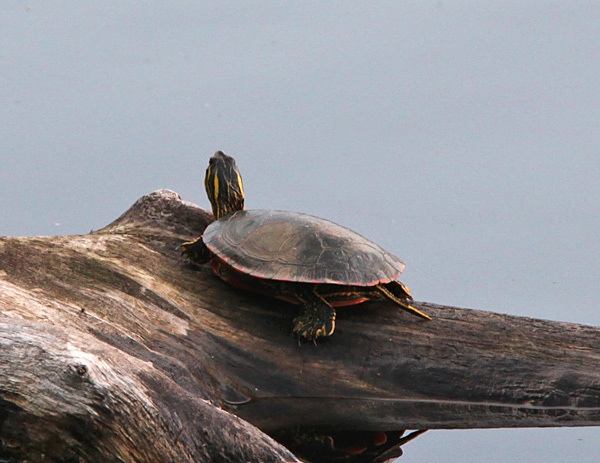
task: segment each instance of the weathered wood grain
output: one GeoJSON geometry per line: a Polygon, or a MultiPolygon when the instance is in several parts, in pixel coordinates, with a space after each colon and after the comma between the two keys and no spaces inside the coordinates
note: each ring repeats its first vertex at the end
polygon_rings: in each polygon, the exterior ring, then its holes
{"type": "Polygon", "coordinates": [[[339,310],[335,335],[314,345],[298,345],[290,332],[296,307],[233,289],[218,280],[208,268],[191,265],[180,257],[180,243],[200,235],[213,216],[164,189],[143,197],[111,225],[85,236],[0,238],[0,430],[2,437],[0,457],[44,461],[180,461],[296,461],[293,455],[256,428],[279,438],[291,429],[367,430],[600,425],[600,328],[419,303],[414,306],[433,316],[432,322],[418,319],[390,304],[366,304],[339,310]]]}

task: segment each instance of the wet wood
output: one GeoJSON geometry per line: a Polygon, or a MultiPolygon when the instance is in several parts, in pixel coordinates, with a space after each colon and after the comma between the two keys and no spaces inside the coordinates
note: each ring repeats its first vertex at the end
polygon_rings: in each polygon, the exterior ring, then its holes
{"type": "Polygon", "coordinates": [[[414,306],[435,318],[431,321],[418,319],[390,304],[368,304],[339,310],[335,334],[330,338],[299,346],[290,333],[296,307],[229,288],[206,267],[193,266],[180,257],[180,243],[198,236],[213,217],[195,205],[182,201],[175,193],[163,190],[143,197],[117,220],[102,230],[81,236],[0,238],[0,458],[5,460],[60,461],[207,461],[297,461],[293,455],[264,432],[282,439],[290,429],[374,430],[600,425],[600,328],[419,303],[414,306]]]}

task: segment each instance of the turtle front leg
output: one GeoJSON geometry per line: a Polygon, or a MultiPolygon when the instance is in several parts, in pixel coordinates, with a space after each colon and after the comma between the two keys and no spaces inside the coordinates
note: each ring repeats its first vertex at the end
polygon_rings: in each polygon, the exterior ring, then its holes
{"type": "Polygon", "coordinates": [[[293,295],[301,302],[304,313],[294,319],[294,333],[309,340],[315,341],[318,337],[331,335],[335,329],[335,323],[336,313],[334,307],[316,292],[317,286],[310,293],[293,295]]]}
{"type": "Polygon", "coordinates": [[[182,244],[182,254],[186,255],[192,262],[199,264],[203,264],[209,261],[211,256],[210,252],[204,243],[201,237],[191,242],[186,242],[182,244]]]}

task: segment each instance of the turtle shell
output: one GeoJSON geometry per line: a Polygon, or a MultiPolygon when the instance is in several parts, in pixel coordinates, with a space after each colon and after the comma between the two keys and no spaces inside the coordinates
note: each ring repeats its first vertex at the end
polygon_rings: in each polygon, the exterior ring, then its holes
{"type": "Polygon", "coordinates": [[[258,278],[306,283],[321,283],[362,286],[384,284],[396,279],[405,267],[403,261],[354,231],[324,219],[304,214],[285,211],[265,210],[242,210],[221,218],[208,226],[203,235],[203,240],[208,249],[217,257],[238,271],[258,278]]]}

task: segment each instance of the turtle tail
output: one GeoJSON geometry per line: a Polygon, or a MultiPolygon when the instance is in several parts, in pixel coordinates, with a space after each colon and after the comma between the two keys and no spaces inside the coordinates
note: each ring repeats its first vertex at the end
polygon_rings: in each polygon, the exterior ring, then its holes
{"type": "Polygon", "coordinates": [[[408,300],[413,300],[409,290],[401,282],[393,281],[385,285],[380,284],[376,287],[385,298],[394,302],[405,310],[413,314],[426,319],[431,320],[431,317],[415,308],[405,301],[408,300]]]}

